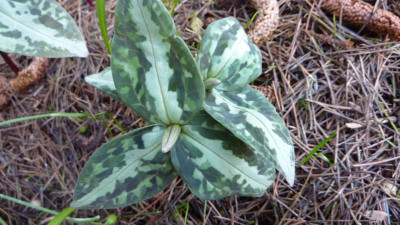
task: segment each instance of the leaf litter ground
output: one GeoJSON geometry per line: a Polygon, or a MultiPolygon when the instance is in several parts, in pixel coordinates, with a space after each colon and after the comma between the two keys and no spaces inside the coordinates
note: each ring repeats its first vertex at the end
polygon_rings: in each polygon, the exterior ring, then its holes
{"type": "MultiPolygon", "coordinates": [[[[168,188],[149,200],[118,210],[78,211],[74,216],[85,217],[115,213],[121,218],[120,224],[185,224],[185,212],[188,205],[187,224],[352,224],[356,222],[369,225],[373,219],[387,219],[376,224],[398,224],[400,215],[400,199],[393,186],[399,186],[400,161],[399,130],[400,43],[384,41],[384,36],[379,37],[341,25],[339,19],[334,23],[331,16],[317,7],[312,1],[280,1],[281,23],[272,40],[261,48],[263,56],[263,75],[254,84],[266,90],[290,129],[296,150],[296,183],[291,188],[280,175],[264,197],[258,198],[232,197],[206,203],[194,197],[180,179],[176,179],[168,188]],[[334,133],[336,137],[331,140],[303,165],[301,163],[313,149],[334,133]],[[334,34],[352,39],[353,43],[334,38],[334,34]],[[324,157],[334,164],[330,165],[324,157]]],[[[84,164],[97,147],[121,133],[121,129],[107,116],[108,130],[103,120],[58,118],[46,119],[21,123],[0,129],[0,193],[60,211],[69,205],[72,199],[74,185],[84,164]]],[[[128,131],[143,125],[143,121],[127,108],[85,84],[83,80],[85,75],[95,73],[109,66],[110,60],[101,38],[97,23],[96,10],[84,1],[63,0],[59,1],[76,20],[86,39],[91,54],[89,58],[52,59],[46,77],[25,91],[12,94],[10,106],[0,112],[0,120],[51,112],[86,112],[92,114],[107,111],[128,131]]],[[[194,54],[199,40],[199,35],[189,29],[194,11],[204,23],[229,16],[235,16],[244,25],[256,11],[246,5],[246,1],[235,1],[232,5],[220,0],[211,5],[205,1],[183,0],[176,8],[174,19],[179,32],[194,54]]],[[[50,216],[0,199],[0,217],[10,224],[45,224],[50,216]]],[[[112,33],[115,4],[115,0],[107,2],[109,29],[112,33]]],[[[398,13],[400,8],[397,2],[386,0],[381,4],[393,12],[398,13]]],[[[13,55],[13,59],[23,68],[30,62],[30,58],[13,55]]],[[[11,79],[12,73],[1,60],[0,72],[11,79]]]]}

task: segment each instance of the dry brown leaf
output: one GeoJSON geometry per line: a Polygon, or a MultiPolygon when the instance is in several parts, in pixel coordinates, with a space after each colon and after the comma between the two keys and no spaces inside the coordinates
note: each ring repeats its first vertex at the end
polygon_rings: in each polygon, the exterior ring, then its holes
{"type": "Polygon", "coordinates": [[[250,0],[250,2],[256,10],[263,10],[257,17],[253,24],[250,26],[248,34],[249,38],[258,46],[262,45],[269,40],[270,40],[273,33],[276,29],[279,24],[279,6],[277,0],[250,0]]]}
{"type": "Polygon", "coordinates": [[[9,104],[9,99],[6,95],[2,94],[0,94],[0,109],[1,109],[5,107],[9,104]]]}
{"type": "MultiPolygon", "coordinates": [[[[398,121],[396,117],[389,117],[387,118],[380,118],[375,121],[376,120],[369,120],[368,123],[371,124],[384,123],[388,123],[389,121],[394,122],[398,121]]],[[[355,129],[360,128],[365,126],[363,124],[350,122],[345,124],[346,127],[351,129],[355,129]]],[[[361,121],[366,124],[368,122],[366,121],[361,121]]]]}
{"type": "Polygon", "coordinates": [[[374,6],[362,1],[356,0],[321,0],[321,7],[332,14],[338,17],[341,17],[343,21],[352,25],[360,28],[364,27],[368,30],[376,33],[387,34],[394,39],[400,40],[400,18],[394,14],[386,10],[380,9],[374,10],[374,6]]]}
{"type": "Polygon", "coordinates": [[[393,183],[386,181],[382,184],[382,190],[387,194],[390,196],[396,196],[398,192],[398,189],[393,183]]]}
{"type": "Polygon", "coordinates": [[[196,34],[200,34],[201,30],[201,28],[202,28],[204,24],[202,20],[198,17],[196,16],[191,19],[190,27],[196,34]]]}
{"type": "Polygon", "coordinates": [[[380,222],[382,222],[388,215],[387,213],[383,211],[373,210],[367,210],[364,214],[364,216],[370,220],[380,222]]]}

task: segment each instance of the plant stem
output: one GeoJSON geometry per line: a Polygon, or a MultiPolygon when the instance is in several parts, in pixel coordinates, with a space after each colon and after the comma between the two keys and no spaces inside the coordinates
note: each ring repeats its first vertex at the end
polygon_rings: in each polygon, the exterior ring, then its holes
{"type": "MultiPolygon", "coordinates": [[[[26,202],[12,197],[6,195],[0,194],[0,198],[2,198],[15,203],[29,207],[33,208],[39,211],[45,212],[50,214],[57,215],[60,213],[56,211],[55,211],[45,208],[26,202]]],[[[100,216],[95,216],[97,217],[89,218],[77,218],[67,217],[66,220],[79,224],[87,223],[91,223],[100,219],[100,216]]]]}
{"type": "Polygon", "coordinates": [[[87,3],[92,7],[94,7],[95,6],[93,2],[91,1],[93,0],[87,0],[87,3]]]}
{"type": "Polygon", "coordinates": [[[19,69],[8,55],[7,53],[0,51],[0,54],[4,60],[13,72],[17,75],[19,74],[19,69]]]}

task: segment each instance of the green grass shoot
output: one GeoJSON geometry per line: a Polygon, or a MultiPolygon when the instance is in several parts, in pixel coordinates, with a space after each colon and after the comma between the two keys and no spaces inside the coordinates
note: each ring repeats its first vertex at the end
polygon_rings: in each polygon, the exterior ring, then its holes
{"type": "Polygon", "coordinates": [[[9,125],[15,123],[21,122],[38,119],[42,118],[61,117],[79,118],[82,117],[90,117],[90,115],[86,113],[50,113],[46,114],[43,114],[30,116],[22,117],[5,121],[1,122],[0,123],[0,127],[3,126],[9,125]]]}
{"type": "Polygon", "coordinates": [[[111,47],[110,42],[108,36],[107,26],[106,17],[106,7],[105,0],[96,0],[96,5],[98,20],[99,22],[99,26],[103,40],[105,44],[109,54],[111,54],[111,47]]]}
{"type": "Polygon", "coordinates": [[[66,208],[51,220],[48,224],[49,225],[60,225],[66,218],[68,216],[75,211],[75,208],[69,207],[67,208],[66,208]]]}
{"type": "Polygon", "coordinates": [[[0,216],[0,225],[7,225],[7,224],[0,216]]]}
{"type": "MultiPolygon", "coordinates": [[[[6,195],[0,194],[0,198],[22,205],[32,208],[36,210],[54,215],[58,215],[60,213],[56,211],[55,211],[45,208],[35,205],[31,203],[20,200],[6,195]]],[[[93,223],[101,218],[98,216],[90,218],[76,218],[68,217],[68,215],[65,219],[71,222],[79,224],[88,224],[93,223]]]]}
{"type": "MultiPolygon", "coordinates": [[[[311,158],[312,157],[323,147],[331,140],[335,137],[336,137],[337,133],[335,132],[332,134],[327,138],[315,147],[307,156],[301,163],[300,166],[301,166],[308,162],[311,158]]],[[[326,159],[325,155],[322,159],[325,161],[326,161],[327,157],[326,159]]],[[[327,162],[331,165],[333,165],[333,163],[332,163],[328,160],[327,162]]]]}
{"type": "Polygon", "coordinates": [[[247,29],[253,22],[258,14],[262,12],[264,10],[259,10],[252,16],[251,20],[246,23],[243,27],[245,29],[247,29]]]}

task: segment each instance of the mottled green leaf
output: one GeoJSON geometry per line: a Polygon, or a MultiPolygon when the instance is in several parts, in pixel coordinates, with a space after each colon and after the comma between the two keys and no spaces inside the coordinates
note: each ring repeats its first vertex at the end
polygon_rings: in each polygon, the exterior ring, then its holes
{"type": "Polygon", "coordinates": [[[71,206],[75,208],[116,208],[136,203],[154,196],[168,186],[177,175],[170,160],[170,155],[161,152],[161,140],[166,126],[152,126],[147,128],[138,129],[117,138],[101,146],[91,157],[83,169],[79,177],[78,182],[75,188],[74,201],[71,206]]]}
{"type": "Polygon", "coordinates": [[[258,152],[254,151],[241,141],[234,136],[225,128],[205,113],[201,113],[196,119],[189,124],[182,127],[182,132],[175,146],[171,150],[171,158],[174,166],[191,191],[199,198],[211,200],[218,199],[232,195],[237,195],[258,197],[264,194],[266,189],[272,184],[275,174],[275,170],[269,158],[261,155],[258,152]]]}
{"type": "Polygon", "coordinates": [[[262,60],[261,53],[258,47],[251,42],[241,25],[233,16],[216,21],[209,25],[203,38],[197,61],[203,80],[206,80],[212,78],[216,78],[223,82],[214,88],[227,91],[239,89],[245,86],[250,82],[257,78],[262,73],[262,60]]]}
{"type": "Polygon", "coordinates": [[[103,70],[99,73],[97,74],[93,74],[85,77],[85,81],[89,84],[95,87],[105,93],[111,97],[116,100],[121,101],[121,100],[115,87],[112,75],[111,68],[112,67],[110,67],[103,70]]]}
{"type": "MultiPolygon", "coordinates": [[[[114,83],[112,74],[111,67],[109,67],[104,69],[104,70],[97,74],[90,75],[85,77],[86,82],[104,92],[112,98],[118,101],[125,103],[120,97],[118,92],[117,91],[114,83]]],[[[142,115],[142,118],[148,121],[155,123],[154,121],[158,121],[147,111],[147,109],[142,105],[139,104],[135,106],[135,108],[138,112],[147,112],[142,115]]]]}
{"type": "Polygon", "coordinates": [[[264,157],[272,157],[276,167],[285,177],[289,184],[293,186],[295,174],[295,162],[294,149],[290,134],[283,120],[278,114],[272,104],[259,92],[248,86],[239,91],[233,92],[222,91],[214,89],[206,96],[204,108],[207,112],[219,122],[232,132],[233,134],[256,150],[256,152],[264,157]]]}
{"type": "Polygon", "coordinates": [[[88,53],[85,42],[79,30],[74,21],[70,16],[58,3],[53,0],[0,0],[0,50],[5,52],[16,53],[24,55],[46,57],[68,57],[72,56],[87,57],[88,53]]]}
{"type": "Polygon", "coordinates": [[[117,4],[115,23],[115,34],[112,44],[112,71],[115,85],[122,99],[142,117],[150,113],[157,118],[155,122],[166,124],[184,124],[200,110],[204,99],[204,86],[198,69],[192,55],[181,38],[175,36],[175,27],[173,21],[168,12],[159,0],[119,0],[117,4]],[[144,106],[148,111],[141,111],[138,107],[144,106]]]}

